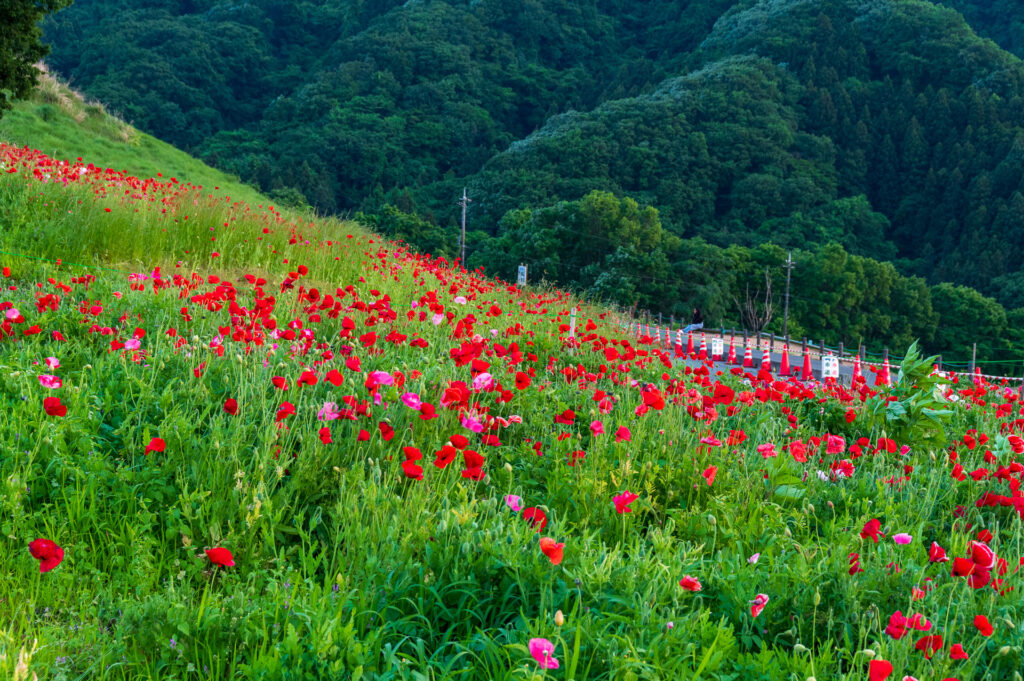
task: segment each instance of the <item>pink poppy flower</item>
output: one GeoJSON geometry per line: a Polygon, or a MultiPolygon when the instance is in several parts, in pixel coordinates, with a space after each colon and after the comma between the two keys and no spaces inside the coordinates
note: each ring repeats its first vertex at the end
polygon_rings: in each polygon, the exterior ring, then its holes
{"type": "Polygon", "coordinates": [[[420,410],[422,406],[421,398],[415,393],[407,392],[400,397],[401,401],[408,407],[414,410],[420,410]]]}
{"type": "Polygon", "coordinates": [[[826,451],[827,454],[838,454],[844,452],[846,447],[845,440],[839,436],[828,434],[826,437],[827,446],[826,451]]]}
{"type": "Polygon", "coordinates": [[[912,535],[905,533],[899,533],[892,536],[894,542],[901,545],[905,545],[910,544],[913,540],[912,535]]]}
{"type": "Polygon", "coordinates": [[[620,442],[622,441],[631,442],[631,433],[629,429],[624,426],[620,426],[616,432],[615,442],[620,442]]]}
{"type": "Polygon", "coordinates": [[[326,402],[317,414],[318,420],[325,421],[335,420],[341,417],[337,409],[337,404],[332,402],[326,402]]]}
{"type": "Polygon", "coordinates": [[[551,641],[543,638],[531,638],[528,645],[529,652],[536,661],[539,667],[543,669],[557,669],[560,665],[558,660],[553,657],[555,646],[551,641]]]}
{"type": "Polygon", "coordinates": [[[44,360],[46,364],[49,369],[53,370],[60,367],[60,361],[55,357],[48,357],[44,360]]]}
{"type": "Polygon", "coordinates": [[[478,392],[490,390],[494,385],[494,381],[493,376],[489,373],[484,372],[479,374],[473,379],[472,384],[474,391],[478,392]]]}
{"type": "Polygon", "coordinates": [[[522,508],[522,498],[517,495],[510,495],[505,495],[504,500],[506,504],[511,510],[515,512],[519,512],[522,508]]]}
{"type": "Polygon", "coordinates": [[[594,436],[606,433],[602,422],[596,420],[591,423],[590,428],[594,436]]]}
{"type": "Polygon", "coordinates": [[[62,387],[62,380],[56,376],[43,374],[38,377],[40,384],[44,387],[50,389],[56,389],[62,387]]]}
{"type": "Polygon", "coordinates": [[[620,494],[613,497],[613,502],[617,513],[622,514],[631,512],[630,504],[638,498],[639,496],[626,490],[620,494]]]}

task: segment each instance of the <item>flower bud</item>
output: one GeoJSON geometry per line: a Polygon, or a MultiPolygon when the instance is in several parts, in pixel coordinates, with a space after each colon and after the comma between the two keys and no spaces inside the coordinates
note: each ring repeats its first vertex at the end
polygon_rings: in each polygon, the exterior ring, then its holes
{"type": "Polygon", "coordinates": [[[564,623],[565,619],[563,613],[560,609],[555,612],[554,618],[554,622],[556,626],[561,627],[564,623]]]}
{"type": "Polygon", "coordinates": [[[869,659],[873,659],[876,655],[875,651],[871,649],[865,649],[859,652],[863,655],[869,659]]]}
{"type": "Polygon", "coordinates": [[[793,649],[795,654],[802,654],[808,650],[804,645],[799,643],[795,644],[793,649]]]}
{"type": "Polygon", "coordinates": [[[813,601],[815,606],[819,606],[821,601],[821,595],[819,590],[816,590],[814,594],[813,601]]]}
{"type": "Polygon", "coordinates": [[[714,515],[709,514],[708,517],[708,521],[710,525],[715,526],[717,525],[717,520],[714,515]]]}

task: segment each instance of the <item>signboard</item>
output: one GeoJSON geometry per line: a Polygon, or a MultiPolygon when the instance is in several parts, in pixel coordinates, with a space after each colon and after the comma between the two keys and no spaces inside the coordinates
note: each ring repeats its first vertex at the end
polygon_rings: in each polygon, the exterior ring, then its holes
{"type": "Polygon", "coordinates": [[[575,307],[571,309],[569,338],[575,338],[576,316],[576,308],[575,307]]]}
{"type": "Polygon", "coordinates": [[[518,268],[518,272],[517,285],[522,286],[526,285],[527,281],[527,265],[520,265],[518,268]]]}
{"type": "Polygon", "coordinates": [[[822,378],[834,378],[838,379],[839,375],[839,366],[838,357],[831,355],[827,355],[822,358],[822,378]]]}
{"type": "Polygon", "coordinates": [[[724,340],[721,338],[713,338],[711,346],[711,353],[713,357],[722,357],[724,348],[724,340]]]}

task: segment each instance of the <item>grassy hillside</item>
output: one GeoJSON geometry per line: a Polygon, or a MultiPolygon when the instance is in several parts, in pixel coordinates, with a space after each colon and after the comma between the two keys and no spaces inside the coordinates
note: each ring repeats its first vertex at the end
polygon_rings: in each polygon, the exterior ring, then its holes
{"type": "Polygon", "coordinates": [[[0,254],[0,615],[0,677],[17,681],[335,681],[589,681],[704,679],[860,681],[904,678],[1004,681],[1021,668],[1024,443],[1017,390],[988,383],[948,385],[913,351],[888,384],[860,380],[848,387],[676,361],[670,348],[624,333],[608,310],[585,306],[560,291],[528,290],[464,271],[330,220],[318,221],[209,197],[186,183],[154,182],[0,146],[0,249],[46,259],[0,254]]]}
{"type": "Polygon", "coordinates": [[[172,146],[140,131],[109,113],[101,103],[89,101],[50,74],[44,74],[31,100],[17,102],[0,120],[0,142],[37,149],[53,158],[72,161],[81,157],[96,165],[121,171],[136,177],[174,177],[211,191],[246,201],[254,206],[267,203],[267,199],[237,178],[213,168],[172,146]]]}

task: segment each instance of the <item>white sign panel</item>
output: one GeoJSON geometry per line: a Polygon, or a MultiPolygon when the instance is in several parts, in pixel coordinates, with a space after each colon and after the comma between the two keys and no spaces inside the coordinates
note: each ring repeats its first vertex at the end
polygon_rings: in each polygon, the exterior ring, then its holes
{"type": "Polygon", "coordinates": [[[518,268],[518,275],[517,284],[520,286],[526,285],[527,281],[527,265],[520,265],[518,268]]]}
{"type": "Polygon", "coordinates": [[[569,338],[575,338],[576,316],[576,308],[572,308],[571,313],[570,319],[570,323],[569,338]]]}
{"type": "Polygon", "coordinates": [[[832,355],[828,355],[822,358],[822,372],[823,378],[839,378],[839,365],[838,358],[832,355]]]}
{"type": "Polygon", "coordinates": [[[721,357],[723,354],[724,347],[724,343],[723,339],[719,338],[712,338],[711,351],[712,356],[721,357]]]}

